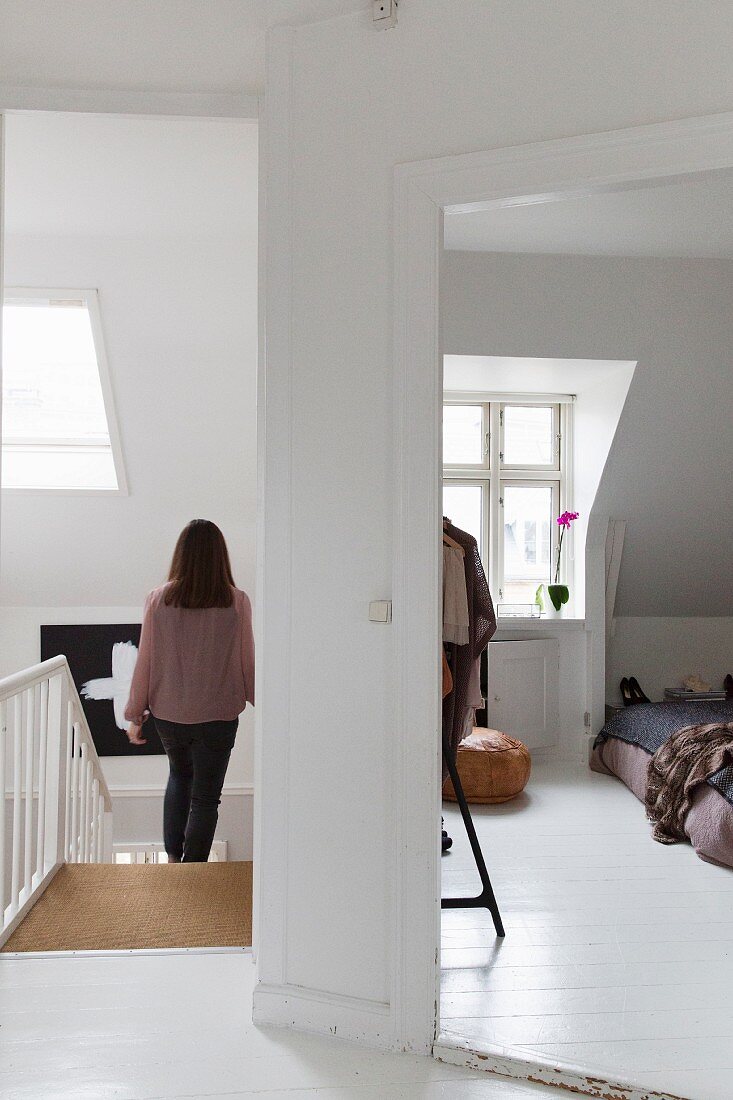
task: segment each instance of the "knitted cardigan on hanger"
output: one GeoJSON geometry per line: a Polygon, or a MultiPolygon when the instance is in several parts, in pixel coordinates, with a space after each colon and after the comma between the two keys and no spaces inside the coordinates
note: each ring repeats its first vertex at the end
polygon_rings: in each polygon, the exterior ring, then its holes
{"type": "Polygon", "coordinates": [[[496,619],[492,600],[480,557],[477,542],[472,536],[449,522],[444,527],[445,532],[463,547],[465,552],[464,561],[469,618],[469,640],[467,645],[445,644],[445,651],[453,681],[453,691],[443,699],[443,733],[447,736],[452,756],[455,761],[458,745],[464,733],[467,707],[466,703],[472,666],[486,647],[496,631],[496,619]]]}

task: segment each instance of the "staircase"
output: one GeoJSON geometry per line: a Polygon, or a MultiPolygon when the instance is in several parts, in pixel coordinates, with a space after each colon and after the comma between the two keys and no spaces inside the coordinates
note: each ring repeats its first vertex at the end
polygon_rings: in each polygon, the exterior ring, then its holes
{"type": "Polygon", "coordinates": [[[112,858],[112,801],[85,716],[65,656],[59,656],[0,681],[0,792],[4,793],[0,825],[0,949],[10,937],[65,864],[108,864],[112,858]]]}
{"type": "Polygon", "coordinates": [[[118,864],[113,862],[112,830],[112,802],[88,724],[65,657],[60,656],[0,681],[0,790],[4,795],[0,826],[0,952],[114,951],[212,947],[244,948],[251,945],[252,866],[251,862],[215,862],[203,864],[118,864]]]}

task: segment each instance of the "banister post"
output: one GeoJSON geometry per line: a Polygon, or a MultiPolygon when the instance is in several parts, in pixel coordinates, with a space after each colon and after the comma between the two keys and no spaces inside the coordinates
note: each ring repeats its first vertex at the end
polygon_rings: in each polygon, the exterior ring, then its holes
{"type": "Polygon", "coordinates": [[[101,858],[103,863],[114,863],[113,846],[113,815],[111,811],[105,811],[102,815],[102,856],[101,858]]]}
{"type": "Polygon", "coordinates": [[[48,786],[48,795],[46,799],[45,832],[45,870],[65,860],[64,848],[66,781],[66,771],[68,767],[66,724],[62,719],[65,712],[65,676],[60,672],[50,677],[48,696],[48,725],[46,782],[48,786]]]}

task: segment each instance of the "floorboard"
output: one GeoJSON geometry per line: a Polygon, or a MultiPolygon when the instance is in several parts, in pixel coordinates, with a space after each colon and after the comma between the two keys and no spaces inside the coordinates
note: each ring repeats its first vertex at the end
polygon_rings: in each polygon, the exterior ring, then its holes
{"type": "Polygon", "coordinates": [[[335,1039],[255,1027],[250,1016],[255,971],[251,956],[239,952],[211,954],[188,952],[123,956],[0,956],[0,1096],[5,1100],[236,1100],[258,1097],[262,1100],[551,1100],[559,1100],[558,1089],[506,1079],[416,1056],[383,1054],[335,1039]]]}
{"type": "MultiPolygon", "coordinates": [[[[496,939],[489,913],[479,910],[447,910],[442,915],[441,1027],[443,1035],[483,1052],[488,1047],[597,1070],[599,1075],[698,1100],[730,1100],[733,1090],[733,872],[701,862],[689,846],[666,847],[653,842],[642,806],[615,778],[593,774],[582,764],[537,764],[524,796],[501,807],[475,807],[474,818],[507,930],[505,941],[496,939]]],[[[446,803],[444,816],[455,847],[442,861],[444,895],[478,892],[478,879],[457,809],[446,803]]]]}

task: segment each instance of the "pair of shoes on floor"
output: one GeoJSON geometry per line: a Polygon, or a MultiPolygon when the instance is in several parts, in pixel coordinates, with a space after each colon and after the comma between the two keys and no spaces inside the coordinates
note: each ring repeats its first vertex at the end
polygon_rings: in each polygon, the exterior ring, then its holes
{"type": "Polygon", "coordinates": [[[448,851],[452,846],[453,842],[452,838],[448,835],[446,830],[442,827],[444,823],[443,819],[441,818],[442,835],[441,840],[442,848],[442,852],[448,851]]]}
{"type": "Polygon", "coordinates": [[[641,703],[649,703],[650,701],[639,685],[638,680],[634,677],[628,678],[624,677],[620,683],[620,688],[624,706],[628,706],[641,703]]]}

